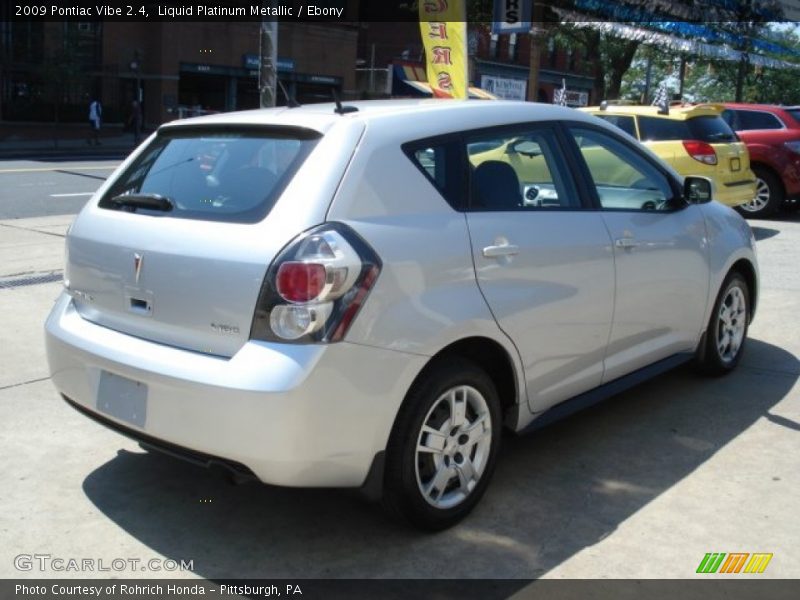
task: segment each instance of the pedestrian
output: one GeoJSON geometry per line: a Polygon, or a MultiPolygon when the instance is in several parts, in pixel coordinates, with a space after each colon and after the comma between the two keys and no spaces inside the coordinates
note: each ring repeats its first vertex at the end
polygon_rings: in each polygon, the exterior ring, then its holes
{"type": "Polygon", "coordinates": [[[134,143],[138,146],[142,130],[142,122],[143,118],[141,106],[138,100],[134,99],[131,104],[131,112],[129,117],[128,124],[134,136],[134,143]]]}
{"type": "Polygon", "coordinates": [[[95,96],[89,104],[89,114],[88,116],[91,129],[91,137],[86,141],[90,145],[100,145],[99,136],[102,120],[102,106],[100,101],[95,96]]]}

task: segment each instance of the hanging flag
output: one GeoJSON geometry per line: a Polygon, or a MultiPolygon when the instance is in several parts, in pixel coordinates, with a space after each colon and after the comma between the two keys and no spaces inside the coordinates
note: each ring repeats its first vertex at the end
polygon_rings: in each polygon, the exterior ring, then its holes
{"type": "Polygon", "coordinates": [[[665,114],[669,114],[669,97],[666,82],[662,82],[658,88],[651,104],[653,106],[657,106],[660,108],[659,112],[665,114]]]}
{"type": "Polygon", "coordinates": [[[466,0],[419,0],[420,29],[426,56],[427,78],[435,97],[464,99],[468,98],[466,0]]]}
{"type": "Polygon", "coordinates": [[[562,78],[562,87],[554,91],[554,104],[564,106],[568,106],[567,95],[567,90],[565,78],[562,78]]]}

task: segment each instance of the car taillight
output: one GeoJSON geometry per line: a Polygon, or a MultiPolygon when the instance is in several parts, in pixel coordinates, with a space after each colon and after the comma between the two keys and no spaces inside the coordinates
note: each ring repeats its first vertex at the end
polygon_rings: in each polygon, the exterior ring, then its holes
{"type": "Polygon", "coordinates": [[[269,268],[262,285],[251,329],[251,339],[294,343],[335,342],[343,339],[378,277],[382,265],[380,259],[364,240],[348,227],[340,223],[326,223],[301,234],[286,246],[277,256],[269,268]]]}
{"type": "Polygon", "coordinates": [[[712,146],[705,142],[694,140],[684,140],[683,145],[690,156],[694,159],[700,162],[711,165],[717,165],[717,156],[712,146]]]}

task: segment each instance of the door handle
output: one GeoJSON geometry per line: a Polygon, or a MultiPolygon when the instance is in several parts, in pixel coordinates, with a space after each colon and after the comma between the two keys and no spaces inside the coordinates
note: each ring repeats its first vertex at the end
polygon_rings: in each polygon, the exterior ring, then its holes
{"type": "Polygon", "coordinates": [[[497,258],[517,255],[519,252],[518,246],[510,244],[502,244],[500,245],[495,245],[484,247],[482,252],[484,257],[489,258],[497,258]]]}
{"type": "Polygon", "coordinates": [[[634,248],[640,246],[640,243],[633,238],[629,237],[625,237],[623,238],[619,238],[615,240],[615,246],[618,248],[629,249],[634,248]]]}

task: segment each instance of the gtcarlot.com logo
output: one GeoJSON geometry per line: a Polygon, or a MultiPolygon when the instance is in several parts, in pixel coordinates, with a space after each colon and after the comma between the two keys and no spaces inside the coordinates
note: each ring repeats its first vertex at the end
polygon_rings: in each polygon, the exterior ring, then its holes
{"type": "Polygon", "coordinates": [[[120,572],[125,571],[160,572],[193,571],[193,560],[181,560],[153,558],[145,560],[138,558],[114,558],[110,559],[96,558],[59,557],[48,554],[19,554],[14,559],[14,567],[19,571],[62,572],[120,572]]]}

